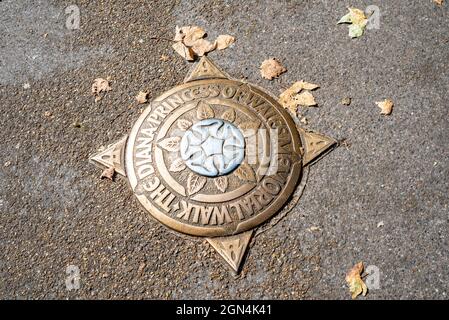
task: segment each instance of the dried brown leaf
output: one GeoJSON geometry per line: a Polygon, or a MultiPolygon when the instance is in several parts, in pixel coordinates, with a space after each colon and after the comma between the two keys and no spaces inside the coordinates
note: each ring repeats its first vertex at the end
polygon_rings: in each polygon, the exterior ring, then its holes
{"type": "Polygon", "coordinates": [[[381,109],[381,112],[379,112],[383,115],[390,115],[392,112],[394,106],[394,102],[393,101],[389,99],[385,99],[385,100],[380,102],[376,102],[377,106],[381,109]]]}
{"type": "Polygon", "coordinates": [[[227,176],[221,176],[219,177],[214,179],[214,183],[218,190],[222,191],[220,192],[225,192],[227,188],[228,184],[228,180],[227,176]]]}
{"type": "Polygon", "coordinates": [[[207,181],[207,177],[197,175],[192,172],[191,172],[188,177],[187,182],[187,189],[189,196],[198,192],[203,188],[207,181]]]}
{"type": "Polygon", "coordinates": [[[244,181],[256,182],[256,177],[253,169],[252,168],[252,167],[245,163],[242,163],[235,171],[235,175],[240,179],[244,181]]]}
{"type": "Polygon", "coordinates": [[[202,39],[206,34],[205,30],[200,27],[196,26],[187,26],[181,28],[181,31],[184,36],[182,40],[185,45],[189,47],[193,47],[197,40],[202,39]]]}
{"type": "Polygon", "coordinates": [[[101,179],[105,178],[110,180],[113,181],[115,173],[115,169],[114,167],[110,167],[106,169],[101,173],[100,179],[101,179]]]}
{"type": "Polygon", "coordinates": [[[177,137],[172,137],[164,139],[161,141],[160,141],[158,145],[162,148],[166,150],[171,152],[175,152],[179,151],[181,137],[175,136],[177,137]]]}
{"type": "Polygon", "coordinates": [[[296,105],[307,106],[316,106],[317,104],[313,95],[308,91],[303,91],[293,97],[294,101],[298,104],[296,105]]]}
{"type": "Polygon", "coordinates": [[[192,61],[195,59],[195,55],[192,49],[188,47],[187,47],[181,42],[177,42],[173,44],[172,47],[179,55],[188,61],[192,61]]]}
{"type": "Polygon", "coordinates": [[[345,279],[349,287],[350,291],[352,295],[352,299],[354,299],[361,294],[364,296],[368,293],[368,289],[366,285],[361,278],[361,274],[363,273],[364,269],[363,262],[360,262],[353,266],[353,267],[348,273],[345,279]]]}
{"type": "Polygon", "coordinates": [[[211,51],[215,50],[216,46],[216,43],[212,43],[205,39],[199,39],[195,41],[191,47],[191,48],[196,55],[200,57],[211,51]]]}
{"type": "Polygon", "coordinates": [[[201,120],[212,118],[215,116],[213,109],[206,103],[204,101],[200,101],[198,104],[197,109],[197,117],[200,121],[201,120]]]}
{"type": "Polygon", "coordinates": [[[225,49],[231,45],[235,42],[235,37],[228,35],[219,35],[216,40],[215,42],[216,44],[216,49],[221,50],[225,49]]]}
{"type": "Polygon", "coordinates": [[[109,80],[101,78],[96,78],[93,83],[92,86],[91,90],[93,95],[98,96],[99,94],[103,92],[107,92],[112,90],[111,86],[110,88],[109,80]]]}
{"type": "Polygon", "coordinates": [[[174,172],[178,172],[184,170],[186,167],[185,162],[180,158],[178,158],[174,161],[173,161],[169,168],[169,171],[174,172]]]}
{"type": "Polygon", "coordinates": [[[140,104],[146,103],[148,100],[148,92],[140,91],[136,97],[137,102],[140,104]]]}
{"type": "Polygon", "coordinates": [[[266,79],[271,80],[278,77],[283,73],[287,71],[287,70],[278,60],[274,58],[270,58],[262,62],[260,69],[262,77],[266,79]]]}

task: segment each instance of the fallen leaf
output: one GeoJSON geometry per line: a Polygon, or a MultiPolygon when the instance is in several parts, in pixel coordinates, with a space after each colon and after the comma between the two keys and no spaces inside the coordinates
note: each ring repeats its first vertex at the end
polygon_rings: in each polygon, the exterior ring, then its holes
{"type": "Polygon", "coordinates": [[[188,61],[192,61],[195,59],[195,55],[192,49],[188,47],[187,47],[181,42],[175,42],[172,46],[173,49],[182,57],[188,61]]]}
{"type": "Polygon", "coordinates": [[[303,81],[298,81],[294,83],[290,89],[296,93],[298,93],[302,90],[309,90],[311,91],[316,89],[319,88],[319,85],[303,81]]]}
{"type": "Polygon", "coordinates": [[[228,35],[219,35],[215,41],[217,50],[221,50],[225,49],[231,45],[235,42],[235,37],[228,35]]]}
{"type": "Polygon", "coordinates": [[[381,107],[381,114],[384,115],[390,115],[392,112],[394,105],[393,101],[389,99],[385,99],[385,100],[380,102],[376,102],[377,105],[380,109],[381,107]]]}
{"type": "Polygon", "coordinates": [[[148,100],[148,92],[146,92],[140,91],[136,97],[137,102],[140,104],[146,103],[148,100]]]}
{"type": "Polygon", "coordinates": [[[188,194],[191,195],[198,192],[199,191],[203,188],[207,181],[206,177],[197,175],[191,172],[188,177],[187,182],[187,184],[188,194]]]}
{"type": "Polygon", "coordinates": [[[345,279],[349,287],[350,291],[352,295],[352,299],[354,299],[361,294],[364,296],[366,296],[368,289],[366,285],[361,278],[361,274],[363,273],[364,269],[363,262],[358,262],[348,273],[345,279]]]}
{"type": "Polygon", "coordinates": [[[287,71],[287,70],[278,60],[274,58],[270,58],[262,62],[260,69],[262,77],[266,79],[271,80],[278,77],[283,73],[287,71]]]}
{"type": "Polygon", "coordinates": [[[159,60],[165,62],[169,60],[169,56],[167,55],[163,54],[161,55],[159,60]]]}
{"type": "Polygon", "coordinates": [[[444,1],[445,0],[433,0],[435,4],[436,3],[437,5],[441,5],[439,6],[443,5],[444,1]]]}
{"type": "Polygon", "coordinates": [[[350,97],[346,97],[341,100],[341,104],[344,105],[348,106],[350,105],[352,101],[350,97]]]}
{"type": "Polygon", "coordinates": [[[191,47],[191,48],[196,55],[200,57],[211,51],[215,50],[216,46],[216,43],[212,43],[205,39],[199,39],[195,41],[191,47]]]}
{"type": "Polygon", "coordinates": [[[298,105],[303,106],[309,107],[312,106],[316,106],[317,104],[313,95],[308,91],[303,91],[294,97],[294,100],[298,105]]]}
{"type": "Polygon", "coordinates": [[[92,87],[92,93],[95,95],[97,95],[102,92],[106,92],[112,90],[111,88],[108,80],[102,78],[98,78],[94,80],[92,87]]]}
{"type": "Polygon", "coordinates": [[[105,178],[111,180],[112,182],[115,174],[115,169],[114,167],[110,167],[106,169],[101,173],[100,179],[101,179],[105,178]]]}
{"type": "Polygon", "coordinates": [[[173,41],[177,42],[182,41],[185,36],[184,32],[183,32],[182,28],[181,28],[177,26],[175,28],[175,36],[173,40],[173,41]]]}
{"type": "Polygon", "coordinates": [[[187,26],[181,28],[181,32],[185,35],[184,36],[182,40],[185,45],[189,47],[195,46],[194,45],[197,40],[198,40],[203,38],[206,34],[205,30],[200,27],[196,26],[187,26]]]}
{"type": "Polygon", "coordinates": [[[340,24],[344,23],[346,24],[350,24],[349,28],[349,36],[352,38],[356,38],[362,36],[366,27],[368,20],[365,14],[362,10],[354,8],[348,8],[349,12],[349,13],[342,17],[337,23],[340,24]]]}

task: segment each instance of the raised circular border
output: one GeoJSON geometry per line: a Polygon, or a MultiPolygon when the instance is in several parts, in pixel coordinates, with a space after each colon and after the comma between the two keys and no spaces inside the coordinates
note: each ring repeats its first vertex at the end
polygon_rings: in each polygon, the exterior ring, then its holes
{"type": "Polygon", "coordinates": [[[239,85],[247,85],[253,91],[269,102],[280,114],[288,128],[292,140],[293,152],[299,155],[297,160],[292,165],[291,172],[285,185],[279,196],[264,210],[260,213],[251,218],[237,224],[231,233],[228,228],[222,227],[203,227],[186,224],[167,215],[155,207],[145,196],[135,193],[137,198],[144,208],[147,211],[157,220],[164,225],[178,232],[194,236],[207,237],[229,236],[250,230],[262,224],[274,216],[289,199],[294,192],[301,174],[302,165],[301,156],[301,140],[294,121],[285,109],[270,95],[257,86],[244,82],[232,79],[224,79],[217,78],[213,79],[198,80],[185,83],[177,86],[165,92],[150,103],[134,124],[132,128],[126,144],[125,157],[126,173],[131,187],[134,192],[138,182],[135,174],[133,162],[135,141],[140,128],[148,115],[152,110],[152,103],[162,101],[174,93],[195,86],[214,83],[219,83],[239,85]]]}

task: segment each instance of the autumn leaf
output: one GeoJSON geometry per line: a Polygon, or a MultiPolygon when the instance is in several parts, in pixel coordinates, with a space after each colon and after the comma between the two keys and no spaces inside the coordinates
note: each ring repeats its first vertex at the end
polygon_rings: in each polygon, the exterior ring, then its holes
{"type": "Polygon", "coordinates": [[[227,110],[222,114],[221,118],[229,122],[233,122],[235,119],[235,113],[234,109],[231,108],[227,110]]]}
{"type": "Polygon", "coordinates": [[[349,13],[342,17],[338,22],[338,24],[345,23],[351,24],[350,25],[348,29],[349,29],[349,36],[352,38],[356,38],[362,36],[366,27],[368,20],[364,12],[361,10],[354,8],[348,8],[349,12],[349,13]]]}
{"type": "Polygon", "coordinates": [[[159,146],[164,149],[171,152],[175,152],[179,151],[181,137],[169,137],[171,138],[167,138],[159,142],[159,146]]]}
{"type": "Polygon", "coordinates": [[[282,93],[279,98],[279,101],[283,107],[287,109],[296,116],[298,106],[316,106],[316,102],[313,96],[309,91],[315,90],[315,89],[319,88],[319,85],[303,81],[297,81],[289,88],[282,93]],[[307,89],[308,91],[302,91],[307,89]]]}
{"type": "Polygon", "coordinates": [[[235,175],[240,179],[244,181],[256,182],[256,177],[253,169],[252,168],[252,167],[245,163],[242,163],[235,171],[235,175]]]}
{"type": "Polygon", "coordinates": [[[278,77],[283,73],[287,71],[287,70],[278,60],[274,58],[270,58],[262,62],[261,67],[260,65],[260,70],[262,77],[266,79],[271,80],[278,77]]]}
{"type": "Polygon", "coordinates": [[[392,112],[394,106],[394,102],[393,101],[389,99],[385,99],[385,100],[380,102],[376,102],[377,106],[381,109],[381,112],[379,112],[383,115],[390,115],[392,112]]]}
{"type": "Polygon", "coordinates": [[[203,188],[207,181],[207,177],[197,175],[192,172],[191,172],[188,177],[187,182],[187,190],[189,195],[195,194],[203,188]]]}
{"type": "Polygon", "coordinates": [[[349,287],[350,291],[352,295],[352,299],[354,299],[361,294],[364,296],[366,296],[368,289],[366,285],[361,278],[361,276],[364,270],[363,262],[360,262],[353,266],[353,267],[347,274],[345,279],[349,287]]]}
{"type": "Polygon", "coordinates": [[[180,158],[179,158],[172,162],[172,163],[169,168],[169,171],[174,172],[178,172],[184,170],[186,167],[185,162],[180,158]]]}
{"type": "Polygon", "coordinates": [[[101,100],[101,93],[104,93],[112,90],[111,86],[110,88],[109,80],[107,79],[100,78],[96,78],[93,83],[91,89],[92,93],[96,98],[95,97],[95,102],[101,100]]]}
{"type": "Polygon", "coordinates": [[[182,57],[188,61],[192,61],[195,59],[195,55],[192,49],[188,47],[187,47],[181,42],[177,42],[172,45],[172,46],[175,51],[182,57]]]}
{"type": "Polygon", "coordinates": [[[215,50],[216,46],[216,43],[212,43],[205,39],[198,39],[192,44],[191,48],[196,55],[200,57],[211,51],[215,50]]]}
{"type": "Polygon", "coordinates": [[[177,125],[179,129],[185,131],[189,129],[192,125],[193,124],[189,121],[184,119],[180,119],[177,121],[177,125]]]}
{"type": "Polygon", "coordinates": [[[235,37],[228,35],[219,35],[215,41],[216,45],[216,49],[221,50],[225,49],[231,45],[235,42],[235,37]]]}
{"type": "Polygon", "coordinates": [[[228,178],[225,176],[221,176],[219,177],[214,179],[214,183],[217,188],[218,189],[222,192],[225,192],[227,188],[228,184],[228,178]]]}
{"type": "Polygon", "coordinates": [[[106,169],[101,173],[100,179],[104,179],[105,178],[110,180],[113,181],[115,173],[115,169],[114,167],[110,167],[106,169]]]}
{"type": "Polygon", "coordinates": [[[205,30],[203,28],[196,26],[187,26],[181,28],[181,31],[184,36],[182,40],[185,45],[189,47],[195,46],[194,45],[197,40],[198,40],[203,38],[206,34],[205,30]]]}
{"type": "Polygon", "coordinates": [[[197,117],[200,121],[201,120],[212,118],[215,116],[213,109],[206,103],[204,101],[200,101],[198,104],[197,109],[197,117]]]}
{"type": "Polygon", "coordinates": [[[140,91],[136,97],[137,102],[140,104],[146,103],[148,100],[148,92],[146,92],[140,91]]]}

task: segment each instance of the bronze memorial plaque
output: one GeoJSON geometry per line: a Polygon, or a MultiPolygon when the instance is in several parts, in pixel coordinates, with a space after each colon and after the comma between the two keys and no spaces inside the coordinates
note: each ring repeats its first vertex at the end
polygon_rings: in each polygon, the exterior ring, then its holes
{"type": "Polygon", "coordinates": [[[111,145],[103,151],[91,157],[91,161],[104,168],[114,168],[116,172],[128,178],[131,187],[138,200],[150,215],[169,228],[182,234],[205,238],[219,253],[234,271],[238,272],[245,251],[255,229],[262,225],[267,225],[273,216],[294,206],[297,200],[292,198],[302,176],[303,168],[335,144],[335,140],[319,134],[306,131],[298,127],[288,112],[271,96],[259,88],[246,82],[235,80],[222,71],[208,57],[203,57],[195,66],[182,84],[164,93],[149,104],[132,128],[130,135],[111,145]]]}

